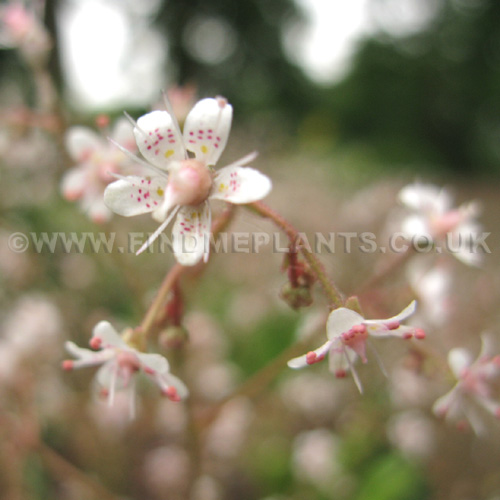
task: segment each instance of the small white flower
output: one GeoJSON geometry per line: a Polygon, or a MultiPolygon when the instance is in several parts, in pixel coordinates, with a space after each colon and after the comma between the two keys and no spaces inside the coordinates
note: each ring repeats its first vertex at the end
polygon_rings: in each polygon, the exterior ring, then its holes
{"type": "Polygon", "coordinates": [[[343,307],[336,309],[330,313],[327,322],[327,335],[328,341],[319,348],[304,355],[293,359],[288,362],[288,367],[296,369],[322,361],[328,353],[330,370],[339,378],[345,377],[349,369],[360,392],[362,392],[361,383],[353,365],[355,360],[359,355],[363,363],[367,363],[366,346],[370,336],[375,338],[396,337],[407,339],[414,337],[418,339],[425,338],[425,332],[418,328],[402,325],[401,322],[415,312],[416,302],[414,301],[396,316],[383,320],[367,320],[354,311],[343,307]]]}
{"type": "Polygon", "coordinates": [[[479,205],[475,202],[470,202],[454,208],[451,196],[446,190],[430,184],[414,183],[403,188],[398,195],[400,202],[412,212],[403,220],[402,229],[410,238],[422,236],[434,242],[438,240],[446,243],[446,247],[451,251],[456,258],[469,265],[479,265],[482,256],[473,247],[473,238],[481,233],[482,229],[480,225],[475,219],[479,213],[479,205]]]}
{"type": "Polygon", "coordinates": [[[195,105],[186,118],[183,135],[174,116],[168,111],[154,111],[139,118],[134,129],[137,145],[151,171],[148,177],[134,176],[124,177],[108,186],[105,192],[104,201],[109,208],[120,215],[129,216],[150,213],[162,224],[137,253],[148,247],[165,228],[177,213],[176,220],[172,229],[174,254],[179,263],[189,266],[194,265],[202,259],[208,260],[208,237],[210,233],[211,215],[209,200],[217,199],[236,204],[250,203],[264,198],[271,190],[271,180],[255,169],[242,167],[255,158],[255,154],[248,155],[240,160],[215,172],[210,168],[216,164],[226,145],[232,121],[232,108],[224,98],[204,98],[195,105]],[[188,151],[194,154],[193,158],[188,155],[188,151]]]}
{"type": "Polygon", "coordinates": [[[500,355],[493,355],[491,341],[487,336],[483,334],[481,350],[478,357],[474,360],[470,352],[463,348],[453,348],[448,355],[448,362],[451,370],[457,382],[453,388],[446,394],[438,399],[433,406],[433,410],[436,415],[456,422],[459,427],[463,427],[468,420],[476,434],[483,434],[487,431],[477,407],[482,408],[495,417],[500,419],[500,403],[493,399],[491,386],[492,380],[500,375],[500,355]]]}
{"type": "MultiPolygon", "coordinates": [[[[69,128],[65,139],[68,152],[72,159],[77,162],[76,166],[67,171],[62,180],[61,185],[62,194],[69,202],[78,200],[83,211],[95,222],[102,223],[108,220],[112,213],[105,205],[103,199],[104,188],[113,180],[112,174],[124,173],[125,169],[132,166],[131,160],[104,136],[87,127],[77,126],[69,128]]],[[[133,147],[135,143],[131,127],[126,119],[122,118],[117,121],[110,135],[111,139],[128,145],[128,147],[133,147]]]]}
{"type": "Polygon", "coordinates": [[[65,370],[71,370],[91,366],[100,366],[95,377],[95,386],[98,395],[107,397],[110,407],[114,403],[115,395],[118,390],[124,391],[128,399],[131,418],[135,413],[135,377],[137,373],[142,372],[154,382],[160,389],[162,394],[175,402],[188,396],[188,390],[182,381],[170,373],[167,359],[158,354],[141,353],[126,343],[108,321],[101,321],[94,329],[90,344],[96,351],[79,347],[68,340],[65,345],[68,352],[74,356],[77,360],[65,360],[62,365],[65,370]]]}

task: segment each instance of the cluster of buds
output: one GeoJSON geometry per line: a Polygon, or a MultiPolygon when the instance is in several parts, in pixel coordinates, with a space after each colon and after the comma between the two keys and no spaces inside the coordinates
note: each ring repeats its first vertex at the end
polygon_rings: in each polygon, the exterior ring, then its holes
{"type": "Polygon", "coordinates": [[[292,244],[287,254],[285,254],[282,270],[286,271],[288,280],[283,286],[281,290],[281,298],[294,309],[310,306],[313,302],[312,291],[312,287],[316,279],[306,262],[299,260],[296,245],[292,244]]]}

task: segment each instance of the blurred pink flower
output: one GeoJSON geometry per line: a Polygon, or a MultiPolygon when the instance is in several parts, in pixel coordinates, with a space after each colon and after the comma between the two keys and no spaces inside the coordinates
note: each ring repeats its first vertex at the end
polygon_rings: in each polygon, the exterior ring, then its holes
{"type": "Polygon", "coordinates": [[[208,258],[211,215],[209,200],[218,199],[237,204],[250,203],[264,198],[271,189],[271,180],[255,169],[242,167],[255,158],[255,154],[250,154],[238,161],[215,172],[211,169],[218,161],[227,143],[232,122],[232,108],[223,97],[202,99],[195,105],[186,118],[183,135],[174,115],[167,111],[154,111],[139,118],[134,129],[138,148],[147,162],[140,162],[153,171],[152,175],[124,177],[106,187],[104,201],[110,209],[123,216],[133,216],[150,212],[161,224],[154,234],[150,237],[137,253],[139,254],[153,242],[177,214],[172,231],[175,258],[183,265],[190,266],[208,258]],[[194,158],[188,157],[188,151],[194,154],[194,158]]]}
{"type": "Polygon", "coordinates": [[[90,344],[97,351],[81,348],[69,341],[65,344],[67,351],[78,360],[65,360],[62,365],[65,370],[71,370],[89,366],[100,366],[95,378],[97,394],[108,398],[108,405],[113,406],[116,390],[124,391],[128,398],[130,415],[132,419],[135,414],[135,376],[138,372],[142,372],[152,380],[160,389],[162,394],[175,402],[188,396],[188,390],[182,381],[170,373],[168,361],[162,356],[158,354],[141,353],[126,343],[108,321],[101,321],[94,329],[90,344]]]}
{"type": "Polygon", "coordinates": [[[360,392],[362,392],[362,386],[354,367],[354,360],[359,356],[363,363],[367,363],[366,348],[369,336],[377,338],[394,337],[409,339],[413,337],[420,339],[425,337],[424,331],[418,328],[402,325],[401,322],[413,314],[416,308],[416,302],[414,301],[396,316],[385,320],[367,320],[354,311],[343,307],[336,309],[330,313],[327,322],[327,333],[328,341],[319,348],[304,355],[293,359],[288,362],[289,367],[297,369],[322,361],[328,353],[330,370],[339,378],[346,376],[349,369],[360,392]]]}
{"type": "MultiPolygon", "coordinates": [[[[69,201],[79,201],[81,207],[94,222],[103,223],[111,217],[111,212],[104,203],[103,198],[104,189],[113,179],[113,174],[124,174],[133,167],[133,162],[101,133],[98,133],[88,127],[76,126],[70,128],[66,135],[66,147],[71,158],[77,162],[76,166],[67,171],[62,180],[61,185],[62,194],[69,201]]],[[[110,135],[110,139],[126,146],[130,149],[136,148],[131,126],[125,118],[120,118],[115,124],[110,135]]]]}
{"type": "Polygon", "coordinates": [[[438,399],[433,406],[433,410],[436,415],[456,422],[459,428],[464,427],[468,421],[477,434],[484,434],[486,429],[478,409],[482,408],[488,413],[500,419],[500,403],[492,397],[492,382],[500,373],[500,355],[492,355],[491,339],[486,335],[482,335],[482,346],[478,357],[474,360],[470,352],[463,348],[453,348],[448,355],[448,363],[457,382],[453,388],[446,394],[438,399]]]}
{"type": "Polygon", "coordinates": [[[17,48],[24,57],[31,63],[37,63],[41,60],[43,61],[51,48],[52,44],[49,34],[42,23],[33,12],[25,7],[23,2],[19,1],[12,1],[0,7],[0,47],[9,48],[17,48]]]}

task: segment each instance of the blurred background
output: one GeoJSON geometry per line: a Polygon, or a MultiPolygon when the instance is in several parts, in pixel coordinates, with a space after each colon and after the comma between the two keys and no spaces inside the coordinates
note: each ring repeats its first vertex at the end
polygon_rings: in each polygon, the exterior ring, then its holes
{"type": "MultiPolygon", "coordinates": [[[[396,195],[403,184],[419,179],[450,187],[457,204],[479,198],[491,251],[480,269],[470,269],[451,257],[428,261],[445,273],[424,292],[411,282],[416,266],[398,269],[393,278],[360,296],[371,317],[390,317],[415,297],[437,304],[437,313],[418,317],[429,334],[430,344],[445,360],[448,349],[460,344],[477,354],[480,334],[486,329],[498,337],[500,286],[498,249],[500,149],[500,2],[493,0],[63,0],[0,3],[0,252],[0,498],[7,500],[40,499],[337,500],[499,500],[499,425],[487,414],[488,435],[461,432],[432,416],[431,405],[452,383],[444,368],[425,364],[405,345],[380,350],[389,372],[388,380],[379,372],[375,358],[359,370],[366,392],[361,398],[351,379],[335,380],[322,363],[303,372],[290,372],[284,363],[263,386],[251,378],[302,335],[323,339],[326,301],[315,291],[313,306],[297,313],[280,300],[283,256],[271,253],[214,255],[206,270],[187,275],[181,284],[186,306],[181,324],[191,340],[181,354],[162,344],[154,347],[171,359],[174,370],[190,387],[191,399],[184,405],[161,400],[147,384],[141,387],[137,421],[129,423],[118,403],[112,410],[89,394],[93,372],[62,373],[65,339],[86,346],[94,324],[105,318],[119,328],[138,325],[164,275],[174,262],[172,255],[64,250],[15,253],[8,246],[11,233],[112,232],[126,248],[128,231],[154,231],[156,224],[148,218],[92,220],[81,206],[61,196],[61,180],[78,162],[67,147],[67,132],[74,126],[88,126],[104,139],[111,133],[101,122],[104,114],[113,122],[127,111],[134,119],[153,109],[164,109],[160,90],[165,90],[181,122],[197,98],[222,94],[234,107],[233,129],[221,165],[258,149],[256,167],[274,180],[269,203],[306,234],[369,230],[382,235],[400,215],[396,195]],[[218,404],[249,379],[255,381],[220,408],[218,404]],[[220,409],[214,421],[205,417],[214,407],[220,409]],[[31,16],[11,11],[21,5],[31,16]]],[[[320,256],[331,276],[349,296],[384,263],[384,256],[340,252],[320,256]]],[[[276,231],[268,222],[241,210],[235,216],[234,231],[276,231]]]]}

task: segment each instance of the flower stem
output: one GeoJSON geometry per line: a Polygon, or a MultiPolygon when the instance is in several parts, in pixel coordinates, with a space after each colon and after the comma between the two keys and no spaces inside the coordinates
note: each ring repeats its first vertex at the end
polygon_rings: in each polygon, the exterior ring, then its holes
{"type": "Polygon", "coordinates": [[[262,216],[271,220],[276,225],[285,232],[292,244],[297,247],[309,265],[313,273],[321,285],[333,308],[343,307],[344,299],[341,293],[330,279],[326,273],[323,265],[319,260],[316,255],[307,248],[308,244],[301,245],[302,241],[301,236],[291,223],[290,223],[279,214],[262,202],[258,201],[248,205],[247,206],[255,212],[262,216]]]}
{"type": "MultiPolygon", "coordinates": [[[[165,277],[154,299],[144,317],[140,325],[134,332],[134,338],[132,341],[139,344],[144,343],[150,333],[170,291],[174,288],[183,274],[192,268],[176,263],[169,271],[165,277]]],[[[234,215],[235,211],[234,205],[228,204],[226,208],[216,219],[212,225],[212,233],[214,237],[228,226],[234,215]]],[[[199,266],[204,267],[203,262],[199,266]]]]}

